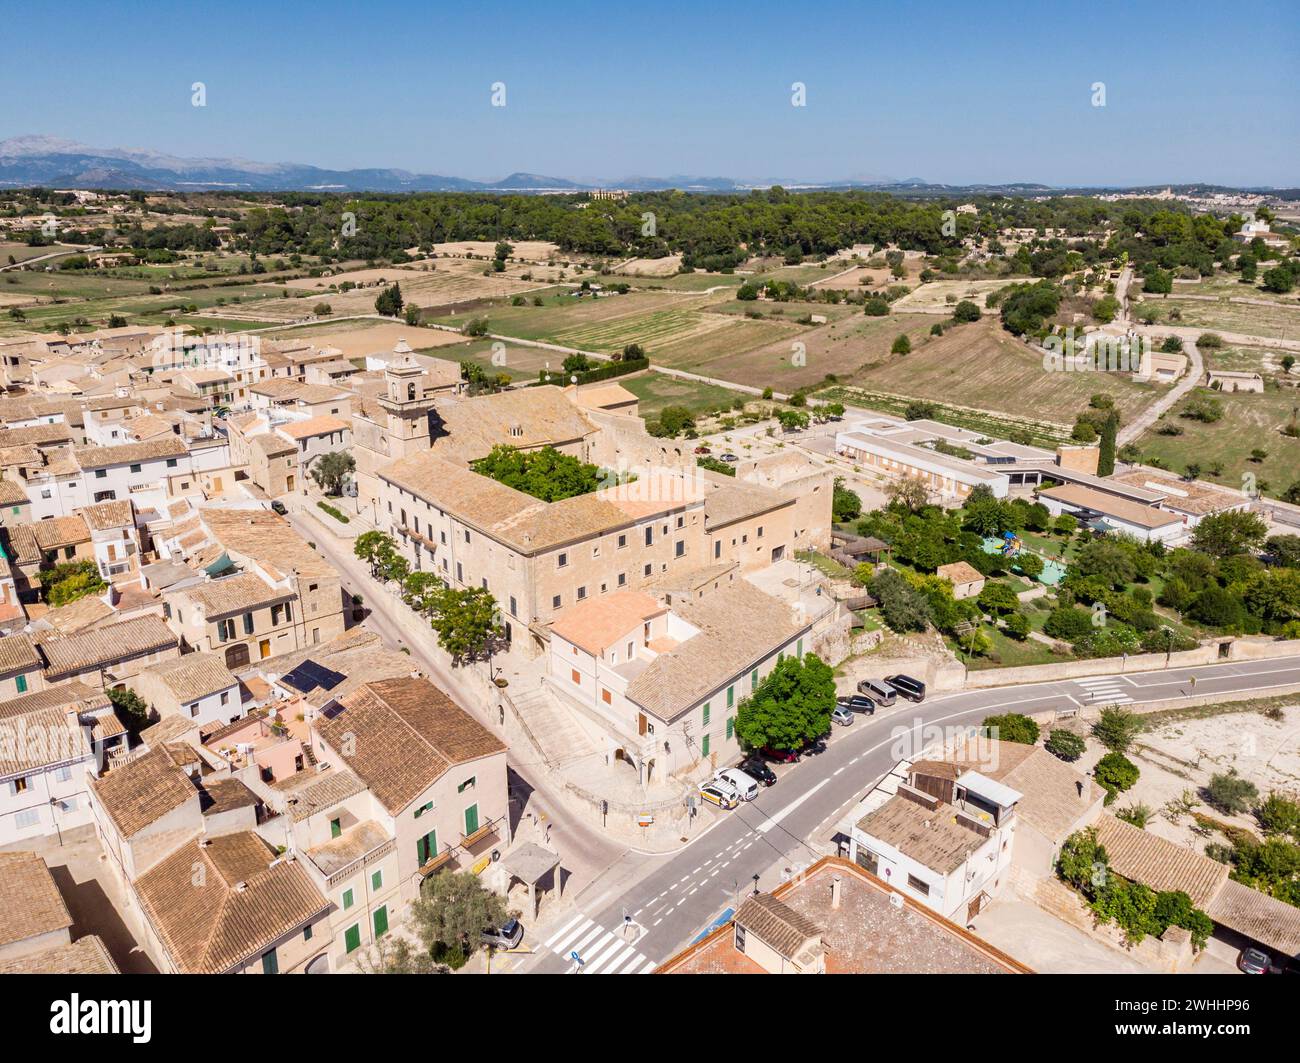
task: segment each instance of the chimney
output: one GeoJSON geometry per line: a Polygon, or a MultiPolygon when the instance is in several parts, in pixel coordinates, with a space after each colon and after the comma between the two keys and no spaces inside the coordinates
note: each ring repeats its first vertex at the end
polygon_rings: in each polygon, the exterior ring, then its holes
{"type": "Polygon", "coordinates": [[[840,875],[835,875],[832,880],[831,889],[831,905],[832,909],[839,909],[841,905],[842,882],[840,875]]]}

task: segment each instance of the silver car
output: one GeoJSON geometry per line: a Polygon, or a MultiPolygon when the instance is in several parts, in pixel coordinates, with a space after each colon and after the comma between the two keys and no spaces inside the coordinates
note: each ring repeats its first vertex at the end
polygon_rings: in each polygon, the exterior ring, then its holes
{"type": "Polygon", "coordinates": [[[832,721],[843,726],[849,726],[853,724],[854,720],[854,715],[852,711],[844,705],[838,703],[832,711],[831,716],[832,721]]]}
{"type": "Polygon", "coordinates": [[[517,948],[524,936],[524,929],[522,923],[513,918],[508,920],[498,929],[488,929],[483,931],[481,937],[482,943],[503,951],[517,948]]]}

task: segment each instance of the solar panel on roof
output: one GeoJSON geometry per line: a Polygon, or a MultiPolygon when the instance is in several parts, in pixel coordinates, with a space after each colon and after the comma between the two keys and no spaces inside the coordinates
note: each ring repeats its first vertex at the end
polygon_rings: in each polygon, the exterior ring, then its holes
{"type": "Polygon", "coordinates": [[[347,676],[324,667],[308,659],[283,676],[281,681],[304,694],[318,688],[330,690],[339,685],[347,676]]]}

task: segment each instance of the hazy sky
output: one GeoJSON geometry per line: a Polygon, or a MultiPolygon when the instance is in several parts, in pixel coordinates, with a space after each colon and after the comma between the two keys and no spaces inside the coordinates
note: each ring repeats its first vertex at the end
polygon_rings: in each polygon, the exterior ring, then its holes
{"type": "Polygon", "coordinates": [[[572,178],[686,174],[790,181],[869,177],[965,182],[1035,181],[1053,184],[1130,184],[1200,180],[1228,184],[1300,185],[1300,7],[1295,0],[1028,3],[799,2],[511,3],[504,0],[456,2],[67,3],[9,4],[4,17],[5,61],[0,64],[0,138],[37,132],[100,146],[144,147],[178,155],[303,162],[334,168],[393,167],[487,180],[518,170],[572,178]],[[206,83],[207,107],[191,107],[191,83],[206,83]],[[506,84],[506,107],[491,106],[492,83],[506,84]],[[806,84],[806,107],[791,106],[792,83],[806,84]],[[1106,106],[1092,106],[1094,82],[1105,82],[1106,106]]]}

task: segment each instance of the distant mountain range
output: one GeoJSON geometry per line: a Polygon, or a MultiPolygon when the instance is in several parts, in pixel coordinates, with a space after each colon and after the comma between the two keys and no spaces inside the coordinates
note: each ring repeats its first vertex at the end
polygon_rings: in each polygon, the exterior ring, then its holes
{"type": "Polygon", "coordinates": [[[631,176],[618,179],[571,179],[517,171],[495,183],[385,168],[334,170],[296,163],[265,163],[236,158],[183,158],[149,150],[93,147],[52,136],[30,135],[0,141],[0,187],[35,187],[156,191],[323,192],[508,192],[538,194],[617,189],[631,191],[679,190],[716,193],[741,192],[781,183],[792,190],[861,188],[915,196],[986,194],[1030,195],[1061,192],[1066,189],[1035,183],[953,185],[932,183],[916,177],[903,180],[871,176],[821,182],[756,180],[677,175],[663,177],[631,176]]]}

